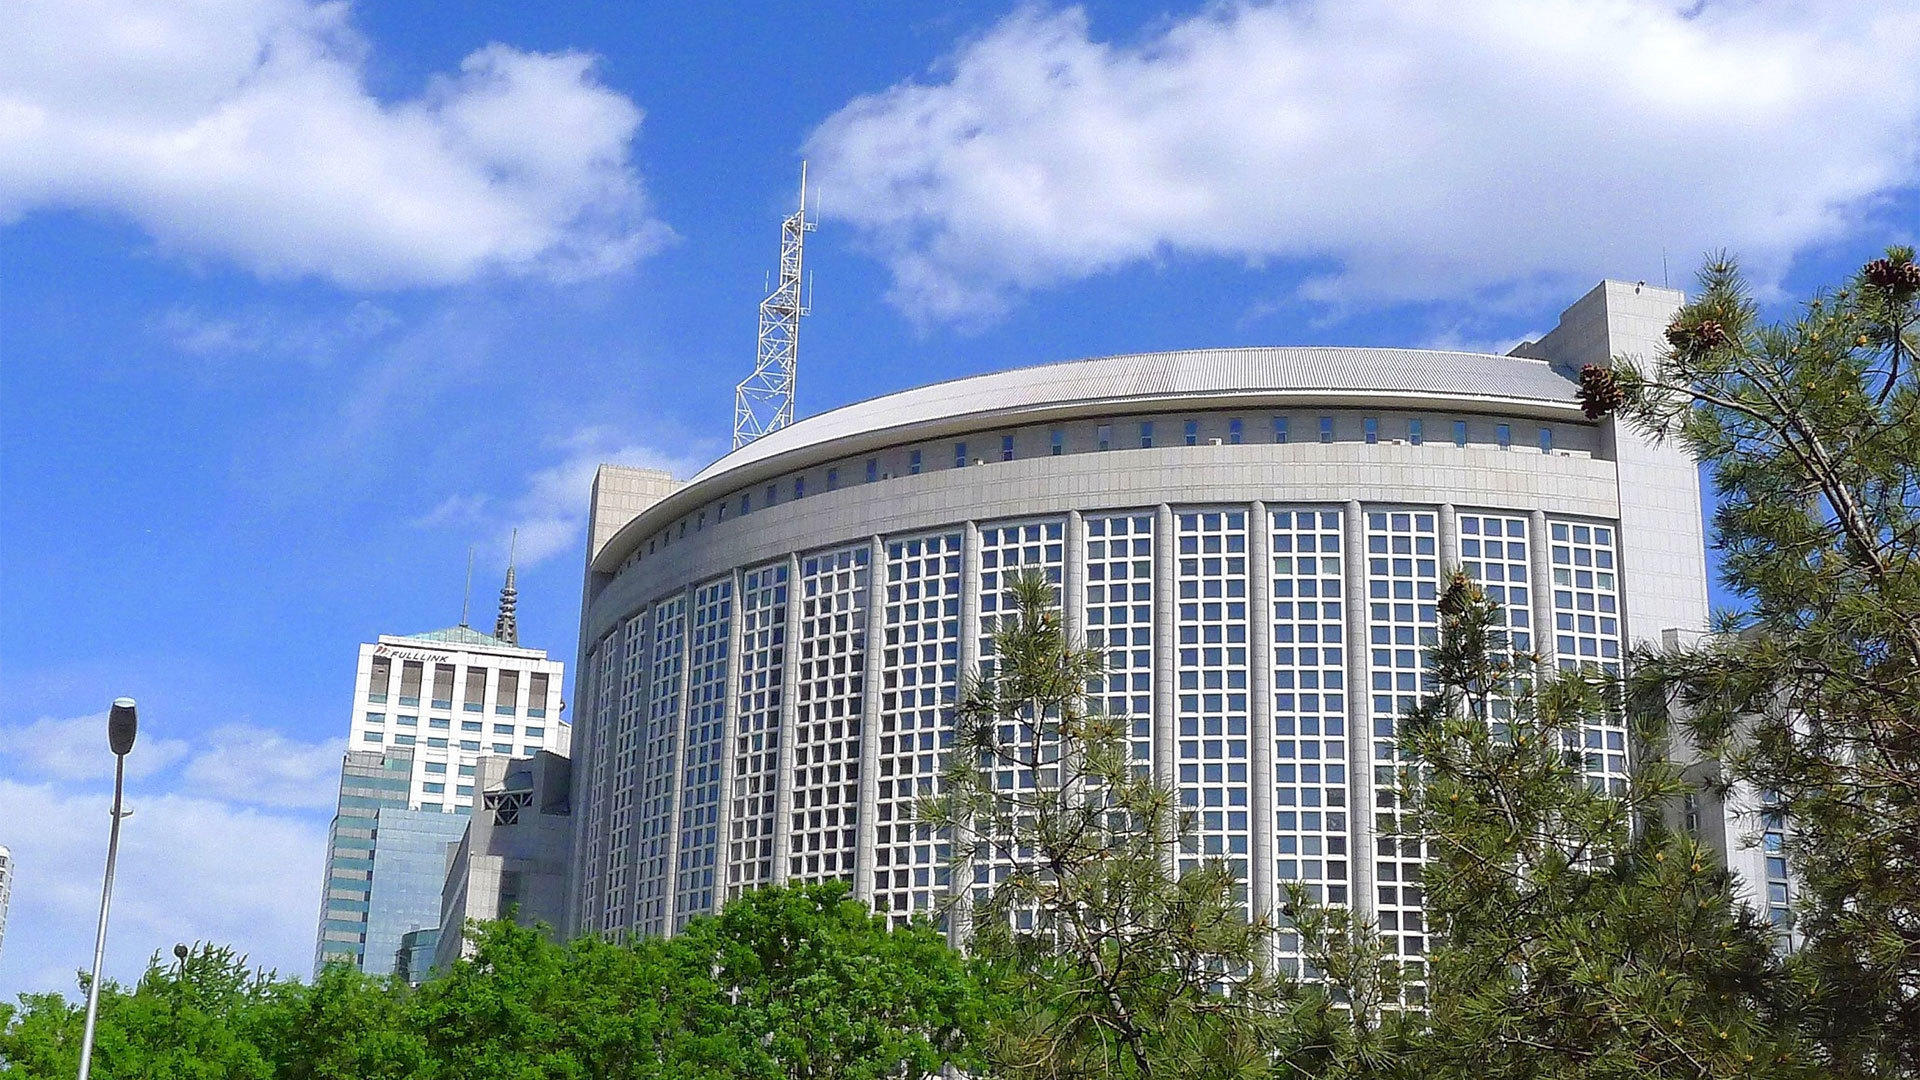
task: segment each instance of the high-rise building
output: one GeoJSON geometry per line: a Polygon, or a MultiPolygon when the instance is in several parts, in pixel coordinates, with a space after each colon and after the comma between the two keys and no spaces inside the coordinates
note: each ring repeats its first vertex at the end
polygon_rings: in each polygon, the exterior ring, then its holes
{"type": "Polygon", "coordinates": [[[5,934],[14,870],[12,853],[8,847],[0,844],[0,952],[4,949],[5,934]]]}
{"type": "MultiPolygon", "coordinates": [[[[991,658],[991,633],[1012,573],[1036,571],[1056,582],[1069,629],[1109,653],[1110,671],[1092,691],[1102,709],[1128,716],[1133,750],[1198,818],[1193,858],[1222,857],[1247,881],[1249,902],[1270,911],[1288,881],[1355,909],[1415,963],[1427,952],[1419,839],[1397,836],[1395,719],[1417,698],[1445,570],[1461,566],[1501,601],[1516,641],[1561,665],[1617,670],[1628,647],[1707,624],[1707,591],[1698,469],[1680,447],[1648,441],[1621,421],[1585,417],[1575,397],[1581,366],[1656,352],[1679,292],[1609,280],[1567,309],[1555,331],[1506,355],[1385,348],[1241,348],[1120,356],[1000,372],[903,391],[806,418],[735,449],[682,486],[657,488],[638,509],[595,503],[575,695],[576,870],[571,908],[575,932],[665,934],[756,884],[840,879],[893,920],[929,911],[953,889],[988,887],[1002,868],[984,864],[952,882],[940,839],[912,820],[914,801],[934,791],[960,679],[991,658]]],[[[1586,769],[1597,784],[1624,784],[1630,745],[1623,725],[1601,718],[1580,734],[1586,769]]]]}
{"type": "Polygon", "coordinates": [[[571,730],[561,718],[564,663],[518,644],[514,571],[509,568],[492,636],[465,625],[418,635],[383,635],[360,648],[338,812],[333,824],[315,967],[343,961],[375,975],[394,971],[405,934],[424,927],[437,927],[449,845],[460,841],[473,799],[476,771],[483,757],[568,753],[571,730]]]}

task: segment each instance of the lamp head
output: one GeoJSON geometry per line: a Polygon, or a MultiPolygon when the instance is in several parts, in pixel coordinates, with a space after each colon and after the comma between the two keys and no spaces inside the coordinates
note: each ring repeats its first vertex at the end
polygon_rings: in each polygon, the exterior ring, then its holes
{"type": "Polygon", "coordinates": [[[134,745],[137,732],[137,708],[134,699],[122,697],[114,700],[110,712],[108,727],[109,744],[115,756],[125,756],[134,745]]]}

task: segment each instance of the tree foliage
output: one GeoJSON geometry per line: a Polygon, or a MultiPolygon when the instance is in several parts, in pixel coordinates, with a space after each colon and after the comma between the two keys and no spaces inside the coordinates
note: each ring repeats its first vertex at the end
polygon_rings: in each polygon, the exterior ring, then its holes
{"type": "MultiPolygon", "coordinates": [[[[334,966],[310,984],[274,979],[225,948],[200,946],[180,965],[153,963],[134,988],[103,987],[93,1072],[103,1080],[169,1077],[278,1080],[559,1080],[563,1078],[921,1078],[969,1064],[988,996],[968,964],[925,922],[892,931],[837,883],[753,891],[710,918],[695,919],[674,939],[611,943],[592,937],[556,945],[543,930],[501,922],[478,927],[476,955],[418,989],[334,966]]],[[[0,1006],[0,1073],[23,1080],[72,1076],[77,1066],[81,1008],[52,994],[24,997],[18,1009],[0,1006]]]]}
{"type": "Polygon", "coordinates": [[[1665,709],[1627,709],[1610,677],[1581,670],[1543,674],[1535,657],[1512,650],[1499,607],[1466,575],[1456,572],[1439,600],[1440,632],[1428,655],[1434,687],[1401,725],[1401,738],[1419,767],[1408,787],[1413,829],[1426,837],[1432,858],[1423,875],[1432,936],[1427,1026],[1420,1051],[1422,1075],[1499,1078],[1812,1077],[1812,1059],[1783,1032],[1792,997],[1775,961],[1772,933],[1735,899],[1731,877],[1693,838],[1664,831],[1660,811],[1684,788],[1664,754],[1665,709]],[[1634,773],[1617,788],[1590,768],[1585,735],[1609,717],[1632,723],[1634,773]]]}
{"type": "Polygon", "coordinates": [[[957,894],[973,930],[971,945],[1000,982],[1011,1006],[986,1047],[997,1076],[1038,1078],[1231,1076],[1258,1073],[1269,1059],[1276,984],[1263,961],[1270,924],[1248,911],[1243,882],[1222,860],[1207,860],[1178,873],[1181,846],[1194,830],[1193,817],[1142,763],[1131,761],[1121,719],[1087,708],[1087,685],[1107,669],[1106,655],[1069,640],[1052,586],[1038,574],[1014,576],[1007,591],[1010,609],[992,633],[994,665],[969,676],[955,714],[955,736],[940,795],[925,801],[918,816],[948,838],[955,880],[982,882],[957,894]]]}
{"type": "Polygon", "coordinates": [[[1920,269],[1910,249],[1894,247],[1833,293],[1818,295],[1784,323],[1763,323],[1735,262],[1722,258],[1705,267],[1700,295],[1672,320],[1666,353],[1649,367],[1616,364],[1611,395],[1596,398],[1659,436],[1678,439],[1711,468],[1719,502],[1714,521],[1723,581],[1743,602],[1710,639],[1642,660],[1644,674],[1679,707],[1696,741],[1724,766],[1724,778],[1763,791],[1791,822],[1788,855],[1798,883],[1797,926],[1806,943],[1793,962],[1830,1069],[1886,1075],[1920,1076],[1920,371],[1920,269]]]}

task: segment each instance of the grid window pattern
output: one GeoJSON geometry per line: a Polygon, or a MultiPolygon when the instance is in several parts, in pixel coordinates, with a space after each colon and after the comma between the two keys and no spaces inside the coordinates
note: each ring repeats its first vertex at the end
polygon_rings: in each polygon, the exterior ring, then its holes
{"type": "Polygon", "coordinates": [[[951,726],[947,719],[957,691],[962,577],[962,535],[952,533],[892,541],[887,546],[877,758],[873,907],[899,925],[916,914],[930,914],[947,883],[947,847],[928,826],[915,822],[915,800],[935,794],[941,754],[951,743],[951,726]]]}
{"type": "Polygon", "coordinates": [[[633,876],[634,826],[646,695],[651,612],[628,619],[623,631],[624,642],[619,669],[619,721],[614,743],[614,783],[610,835],[608,886],[608,930],[631,930],[631,888],[633,876]]]}
{"type": "Polygon", "coordinates": [[[795,725],[790,746],[792,799],[788,874],[794,881],[852,880],[856,841],[867,619],[866,604],[871,555],[865,545],[804,557],[800,576],[801,618],[795,725]]]}
{"type": "Polygon", "coordinates": [[[783,562],[748,571],[743,575],[739,611],[742,627],[737,686],[738,695],[736,728],[733,740],[734,770],[729,845],[728,898],[732,898],[748,888],[772,882],[773,828],[775,817],[775,785],[781,729],[783,680],[786,657],[786,623],[789,583],[789,566],[783,562]]]}
{"type": "Polygon", "coordinates": [[[616,675],[620,664],[620,635],[616,632],[602,639],[591,655],[585,685],[591,695],[587,712],[591,719],[584,733],[583,776],[586,798],[583,810],[585,871],[582,877],[581,925],[590,930],[605,930],[603,901],[608,867],[604,853],[609,809],[610,738],[617,719],[616,675]]]}
{"type": "MultiPolygon", "coordinates": [[[[1009,589],[1016,576],[1038,571],[1051,586],[1055,604],[1061,602],[1064,577],[1064,521],[1054,519],[990,525],[980,528],[980,610],[979,669],[984,676],[993,673],[996,663],[992,635],[1003,619],[1013,620],[1017,613],[1009,589]]],[[[972,868],[976,901],[984,904],[988,891],[1012,873],[1012,854],[997,842],[988,862],[972,868]]],[[[1038,778],[1030,771],[1002,762],[995,767],[993,781],[997,790],[1011,793],[1032,790],[1038,778]]],[[[1025,756],[1032,749],[1036,724],[1003,724],[998,740],[1025,756]]],[[[1035,929],[1035,912],[1029,908],[1009,913],[1015,928],[1024,931],[1035,929]]]]}
{"type": "Polygon", "coordinates": [[[690,646],[686,725],[683,750],[679,843],[674,913],[676,927],[684,926],[691,914],[709,911],[715,907],[715,868],[719,845],[718,826],[729,658],[728,650],[733,610],[733,581],[729,576],[699,587],[695,590],[690,646]]]}
{"type": "Polygon", "coordinates": [[[1223,859],[1242,881],[1241,898],[1245,903],[1250,849],[1250,801],[1247,519],[1245,510],[1184,511],[1176,516],[1177,657],[1177,791],[1184,811],[1195,816],[1197,829],[1182,839],[1179,868],[1184,873],[1207,859],[1223,859]]]}
{"type": "MultiPolygon", "coordinates": [[[[1269,511],[1269,590],[1272,624],[1272,689],[1274,756],[1274,879],[1277,884],[1300,881],[1317,901],[1338,904],[1350,903],[1348,846],[1343,515],[1338,509],[1276,508],[1269,511]]],[[[1284,931],[1279,941],[1282,952],[1297,957],[1299,941],[1284,931]]]]}
{"type": "Polygon", "coordinates": [[[1461,568],[1486,591],[1488,598],[1501,605],[1511,648],[1517,652],[1529,652],[1533,649],[1528,524],[1525,517],[1487,514],[1461,513],[1458,520],[1461,568]]]}
{"type": "MultiPolygon", "coordinates": [[[[1614,529],[1608,526],[1556,520],[1549,523],[1554,619],[1554,647],[1559,670],[1587,669],[1617,676],[1621,670],[1621,637],[1614,529]]],[[[1581,734],[1586,772],[1591,783],[1622,794],[1627,784],[1628,757],[1624,717],[1603,713],[1595,723],[1584,726],[1581,734]]]]}
{"type": "Polygon", "coordinates": [[[1154,514],[1140,513],[1085,518],[1085,613],[1087,646],[1107,650],[1107,672],[1088,686],[1090,704],[1112,717],[1124,717],[1131,758],[1139,769],[1150,769],[1152,743],[1154,514]]]}
{"type": "Polygon", "coordinates": [[[1407,764],[1394,739],[1396,720],[1416,704],[1426,685],[1424,654],[1437,637],[1437,602],[1438,574],[1436,514],[1424,511],[1370,511],[1366,513],[1368,615],[1375,802],[1376,908],[1380,931],[1414,967],[1410,973],[1417,980],[1426,946],[1421,878],[1423,849],[1420,838],[1401,835],[1400,781],[1407,764]]]}
{"type": "Polygon", "coordinates": [[[682,714],[681,677],[686,653],[687,610],[686,595],[682,593],[655,605],[649,678],[650,694],[641,763],[640,790],[635,825],[638,852],[635,869],[635,933],[654,937],[666,933],[668,908],[671,897],[671,854],[670,847],[679,729],[682,714]]]}

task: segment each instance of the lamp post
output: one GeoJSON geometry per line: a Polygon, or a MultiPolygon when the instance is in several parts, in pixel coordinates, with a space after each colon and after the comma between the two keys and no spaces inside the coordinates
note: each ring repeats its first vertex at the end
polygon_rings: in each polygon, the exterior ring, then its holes
{"type": "Polygon", "coordinates": [[[137,732],[137,709],[134,699],[123,697],[112,702],[108,725],[109,745],[115,757],[115,782],[106,866],[83,1034],[77,1080],[87,1080],[90,1072],[109,907],[115,870],[121,820],[132,812],[123,808],[124,760],[134,744],[137,732]]]}

